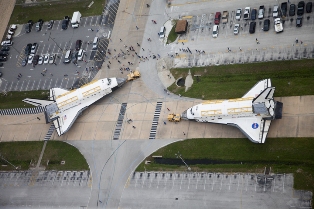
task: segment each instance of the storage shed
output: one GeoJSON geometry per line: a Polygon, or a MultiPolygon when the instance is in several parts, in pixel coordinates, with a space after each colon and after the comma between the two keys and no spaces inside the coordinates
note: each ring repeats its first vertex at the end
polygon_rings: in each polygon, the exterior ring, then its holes
{"type": "Polygon", "coordinates": [[[178,20],[176,25],[175,32],[178,34],[184,34],[186,32],[188,24],[187,20],[178,20]]]}

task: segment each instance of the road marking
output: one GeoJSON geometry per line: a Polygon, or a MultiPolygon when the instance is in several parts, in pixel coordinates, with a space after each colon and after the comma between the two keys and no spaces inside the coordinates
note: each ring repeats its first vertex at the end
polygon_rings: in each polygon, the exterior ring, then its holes
{"type": "Polygon", "coordinates": [[[38,83],[37,90],[39,90],[40,82],[41,84],[41,78],[38,83]]]}

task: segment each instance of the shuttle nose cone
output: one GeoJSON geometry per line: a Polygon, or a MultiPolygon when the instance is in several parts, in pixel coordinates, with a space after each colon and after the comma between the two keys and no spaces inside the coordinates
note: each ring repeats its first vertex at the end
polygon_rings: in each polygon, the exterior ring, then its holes
{"type": "Polygon", "coordinates": [[[115,78],[117,79],[118,87],[120,87],[124,84],[126,83],[126,79],[124,78],[115,78]]]}

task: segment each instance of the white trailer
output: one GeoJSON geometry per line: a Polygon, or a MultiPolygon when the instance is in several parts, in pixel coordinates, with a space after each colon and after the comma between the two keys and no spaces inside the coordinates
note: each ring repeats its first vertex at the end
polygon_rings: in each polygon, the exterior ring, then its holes
{"type": "Polygon", "coordinates": [[[78,28],[81,20],[81,13],[79,11],[75,11],[77,12],[74,12],[71,20],[71,24],[73,28],[78,28]]]}

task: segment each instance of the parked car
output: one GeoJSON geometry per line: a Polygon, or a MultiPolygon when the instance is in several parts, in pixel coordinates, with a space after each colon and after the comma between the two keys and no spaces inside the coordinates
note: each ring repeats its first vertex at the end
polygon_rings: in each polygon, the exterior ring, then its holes
{"type": "Polygon", "coordinates": [[[243,16],[244,20],[249,20],[250,16],[250,7],[245,7],[244,14],[244,18],[243,16]]]}
{"type": "Polygon", "coordinates": [[[40,65],[42,65],[44,60],[43,56],[39,56],[38,63],[40,65]]]}
{"type": "Polygon", "coordinates": [[[256,23],[257,22],[252,22],[254,21],[250,22],[249,34],[250,33],[251,34],[255,33],[256,23]]]}
{"type": "Polygon", "coordinates": [[[62,22],[62,29],[65,30],[67,29],[69,22],[69,17],[67,16],[65,16],[62,22]]]}
{"type": "Polygon", "coordinates": [[[217,38],[219,33],[219,25],[214,25],[213,28],[213,32],[212,36],[215,38],[217,38]]]}
{"type": "Polygon", "coordinates": [[[13,45],[13,42],[11,40],[7,40],[2,42],[1,41],[1,46],[9,46],[13,45]]]}
{"type": "Polygon", "coordinates": [[[239,24],[235,24],[234,27],[234,35],[238,35],[240,27],[240,25],[239,24]]]}
{"type": "Polygon", "coordinates": [[[7,56],[0,56],[0,61],[3,61],[1,62],[7,61],[7,56]]]}
{"type": "Polygon", "coordinates": [[[52,29],[52,28],[54,24],[54,20],[50,20],[47,26],[48,29],[52,29]]]}
{"type": "Polygon", "coordinates": [[[306,5],[306,11],[307,13],[311,13],[312,11],[312,2],[308,2],[306,5]]]}
{"type": "Polygon", "coordinates": [[[34,56],[33,55],[29,55],[28,58],[28,64],[32,64],[33,58],[34,56]]]}
{"type": "Polygon", "coordinates": [[[283,2],[282,4],[281,2],[281,15],[284,17],[288,16],[287,15],[287,2],[283,2]]]}
{"type": "Polygon", "coordinates": [[[240,20],[241,18],[242,13],[242,9],[240,7],[238,10],[237,8],[236,15],[236,20],[240,20]]]}
{"type": "Polygon", "coordinates": [[[14,33],[14,30],[9,29],[8,32],[9,35],[14,35],[15,31],[14,33]]]}
{"type": "Polygon", "coordinates": [[[2,63],[0,63],[0,67],[3,67],[4,64],[2,63]]]}
{"type": "Polygon", "coordinates": [[[1,51],[9,51],[10,49],[10,47],[8,46],[3,46],[1,49],[1,51]]]}
{"type": "Polygon", "coordinates": [[[12,35],[8,35],[10,34],[6,35],[6,40],[12,40],[12,35]]]}
{"type": "Polygon", "coordinates": [[[296,20],[296,27],[301,27],[302,26],[302,22],[303,16],[298,16],[296,20]]]}
{"type": "Polygon", "coordinates": [[[26,33],[30,33],[32,29],[33,23],[32,19],[31,21],[30,19],[26,25],[25,24],[25,29],[26,33]]]}
{"type": "MultiPolygon", "coordinates": [[[[0,77],[2,77],[3,74],[2,72],[0,72],[0,77]]],[[[2,64],[2,63],[1,63],[2,64]]],[[[2,65],[3,66],[3,65],[2,65]]]]}
{"type": "Polygon", "coordinates": [[[48,64],[49,62],[49,54],[45,55],[44,56],[44,64],[48,64]]]}
{"type": "Polygon", "coordinates": [[[81,47],[82,43],[82,40],[77,40],[76,43],[76,50],[79,51],[81,47]]]}
{"type": "Polygon", "coordinates": [[[257,12],[257,10],[256,9],[252,9],[251,14],[251,20],[256,20],[257,12]]]}
{"type": "Polygon", "coordinates": [[[263,19],[264,17],[265,8],[264,5],[261,5],[259,8],[258,15],[258,19],[263,19]]]}
{"type": "Polygon", "coordinates": [[[297,13],[298,16],[300,16],[304,14],[304,8],[305,4],[304,1],[300,1],[298,4],[297,13]]]}
{"type": "Polygon", "coordinates": [[[264,21],[263,28],[264,31],[268,31],[270,27],[270,20],[269,19],[265,19],[264,21]]]}
{"type": "Polygon", "coordinates": [[[33,65],[37,65],[38,64],[39,56],[40,55],[35,55],[32,61],[33,65]]]}
{"type": "Polygon", "coordinates": [[[36,24],[35,29],[36,27],[36,31],[41,31],[43,23],[43,20],[41,19],[40,18],[36,24]]]}
{"type": "Polygon", "coordinates": [[[31,48],[31,54],[35,54],[37,50],[38,46],[38,44],[37,43],[33,43],[32,47],[31,48]]]}
{"type": "Polygon", "coordinates": [[[10,26],[10,30],[14,30],[13,31],[17,29],[17,25],[14,24],[10,26]]]}
{"type": "Polygon", "coordinates": [[[289,16],[294,16],[295,14],[296,5],[295,4],[291,4],[290,7],[289,12],[289,16]]]}
{"type": "Polygon", "coordinates": [[[49,60],[49,64],[53,64],[55,60],[55,54],[51,54],[53,55],[50,55],[49,60]]]}
{"type": "Polygon", "coordinates": [[[28,46],[25,47],[25,55],[27,55],[31,54],[32,43],[31,45],[30,43],[26,45],[28,46]]]}
{"type": "Polygon", "coordinates": [[[7,51],[0,51],[0,56],[9,56],[9,52],[7,51]]]}
{"type": "Polygon", "coordinates": [[[276,18],[280,15],[279,14],[278,8],[279,8],[276,4],[273,8],[273,17],[276,18]]]}
{"type": "Polygon", "coordinates": [[[214,22],[215,25],[219,25],[221,17],[221,12],[216,12],[214,22]]]}
{"type": "Polygon", "coordinates": [[[78,53],[78,60],[81,61],[83,60],[85,53],[86,52],[82,49],[80,49],[78,53]]]}

